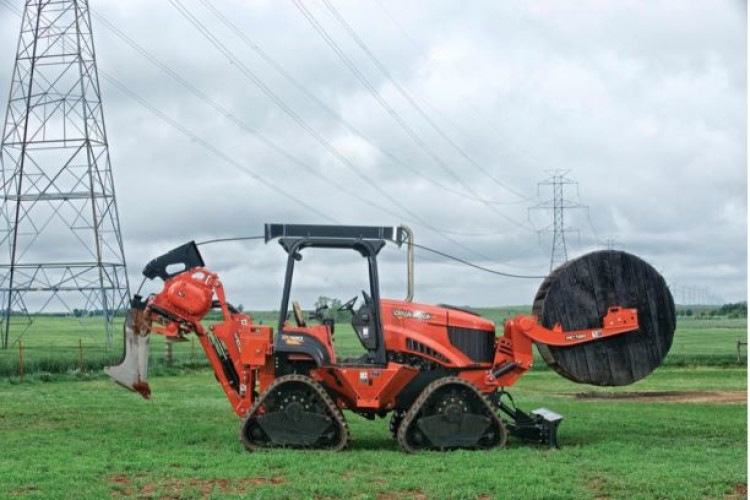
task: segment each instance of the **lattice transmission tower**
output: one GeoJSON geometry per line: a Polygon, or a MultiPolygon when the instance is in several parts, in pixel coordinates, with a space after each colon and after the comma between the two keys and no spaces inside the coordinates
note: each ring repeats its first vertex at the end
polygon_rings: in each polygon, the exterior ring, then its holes
{"type": "Polygon", "coordinates": [[[569,209],[586,208],[586,206],[566,199],[565,186],[578,186],[577,182],[568,178],[569,170],[550,170],[545,172],[549,174],[548,178],[538,183],[538,192],[542,187],[551,186],[553,195],[552,199],[547,200],[530,207],[531,210],[544,209],[553,211],[553,223],[540,231],[540,233],[552,233],[552,240],[550,263],[550,271],[568,260],[567,254],[566,233],[578,231],[565,223],[565,211],[569,209]]]}
{"type": "Polygon", "coordinates": [[[28,328],[36,314],[62,312],[103,318],[105,341],[111,345],[114,315],[128,303],[129,287],[103,115],[88,0],[27,0],[24,9],[0,150],[2,178],[2,218],[0,232],[0,297],[2,346],[7,349],[12,337],[19,338],[28,328]]]}

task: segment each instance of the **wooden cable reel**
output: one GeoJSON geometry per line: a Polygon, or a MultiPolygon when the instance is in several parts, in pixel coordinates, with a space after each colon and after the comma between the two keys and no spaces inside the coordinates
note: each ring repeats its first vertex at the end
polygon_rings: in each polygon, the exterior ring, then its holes
{"type": "Polygon", "coordinates": [[[595,328],[599,326],[609,307],[617,305],[638,310],[639,330],[618,336],[573,346],[557,347],[536,343],[539,352],[550,367],[571,381],[600,386],[618,386],[631,384],[645,377],[661,364],[671,347],[676,323],[674,301],[663,277],[650,265],[638,257],[624,252],[607,250],[594,252],[567,262],[552,272],[541,285],[535,298],[532,312],[543,326],[551,328],[559,323],[565,331],[595,328]]]}

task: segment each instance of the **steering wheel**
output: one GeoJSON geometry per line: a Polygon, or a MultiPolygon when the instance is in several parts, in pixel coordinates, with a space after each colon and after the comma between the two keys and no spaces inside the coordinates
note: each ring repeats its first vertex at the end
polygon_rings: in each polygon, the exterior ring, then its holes
{"type": "Polygon", "coordinates": [[[348,311],[353,314],[354,314],[353,308],[358,299],[358,298],[357,294],[354,297],[339,307],[339,311],[348,311]]]}
{"type": "Polygon", "coordinates": [[[298,327],[305,327],[306,325],[305,319],[300,304],[297,300],[293,300],[292,304],[292,308],[295,321],[298,327]]]}

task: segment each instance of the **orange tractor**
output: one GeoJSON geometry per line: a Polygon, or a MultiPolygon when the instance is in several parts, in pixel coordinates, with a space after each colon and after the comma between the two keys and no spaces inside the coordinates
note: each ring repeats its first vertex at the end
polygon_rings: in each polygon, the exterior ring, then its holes
{"type": "Polygon", "coordinates": [[[122,364],[105,369],[118,383],[149,398],[147,378],[149,334],[156,333],[176,340],[195,333],[233,409],[241,419],[240,439],[248,450],[282,447],[342,450],[351,438],[343,409],[371,419],[391,415],[390,431],[403,451],[495,448],[505,446],[508,435],[557,447],[557,428],[563,417],[543,407],[527,413],[516,407],[507,391],[533,365],[533,344],[551,367],[570,380],[597,385],[624,385],[644,377],[659,365],[669,349],[674,331],[674,303],[662,277],[644,261],[623,252],[596,252],[567,263],[549,275],[540,286],[531,316],[520,315],[506,321],[499,336],[494,323],[472,311],[447,305],[432,306],[413,302],[413,236],[407,227],[333,226],[266,224],[265,242],[278,239],[288,257],[277,330],[254,322],[252,316],[239,312],[227,302],[220,278],[206,268],[194,241],[153,260],[143,270],[144,277],[164,279],[162,291],[144,300],[136,294],[126,321],[125,354],[122,364]],[[338,358],[334,346],[334,322],[318,310],[308,318],[290,296],[295,266],[307,248],[357,252],[368,264],[369,286],[357,308],[357,295],[339,308],[351,314],[351,324],[366,354],[352,359],[338,358]],[[380,298],[377,255],[388,242],[408,246],[409,289],[405,301],[380,298]],[[200,322],[213,310],[219,309],[222,320],[207,327],[200,322]]]}

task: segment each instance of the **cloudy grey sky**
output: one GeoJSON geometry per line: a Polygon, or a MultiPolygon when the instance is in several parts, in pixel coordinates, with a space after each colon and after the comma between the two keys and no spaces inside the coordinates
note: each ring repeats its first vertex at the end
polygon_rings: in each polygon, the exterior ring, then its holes
{"type": "MultiPolygon", "coordinates": [[[[149,259],[186,240],[262,233],[263,222],[411,225],[418,242],[504,272],[543,275],[549,268],[550,235],[536,232],[552,223],[549,211],[527,209],[552,197],[551,190],[536,188],[550,169],[570,169],[569,199],[590,208],[565,212],[569,224],[580,231],[568,235],[569,258],[603,247],[607,239],[654,264],[672,285],[706,288],[729,302],[747,297],[746,4],[738,1],[576,1],[546,2],[341,0],[182,2],[92,0],[98,68],[125,88],[103,78],[104,109],[131,282],[149,259]],[[211,106],[122,40],[108,22],[215,104],[211,106]],[[136,94],[195,136],[191,139],[132,98],[136,94]],[[177,7],[181,4],[221,47],[214,47],[177,7]],[[237,34],[217,12],[241,30],[237,34]]],[[[417,255],[417,301],[478,305],[530,304],[541,280],[501,278],[441,260],[420,251],[417,255]]],[[[208,265],[221,273],[232,300],[253,309],[277,307],[285,255],[278,245],[251,242],[217,245],[204,249],[208,265]]],[[[295,292],[307,308],[320,293],[347,298],[358,291],[362,262],[319,256],[308,263],[295,292]]],[[[0,5],[0,95],[7,96],[20,20],[0,5]]],[[[404,252],[393,248],[384,252],[382,275],[384,296],[401,296],[404,288],[404,252]]]]}

